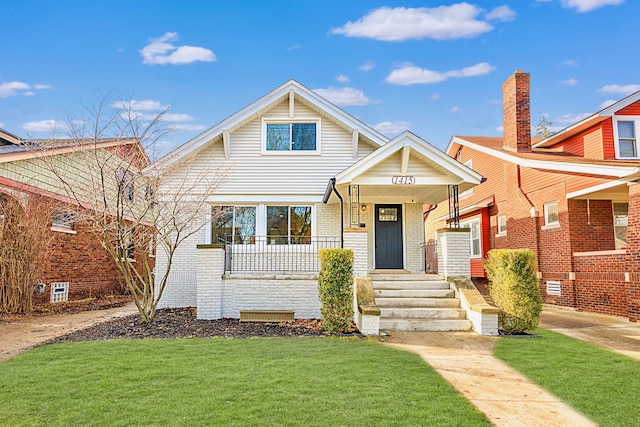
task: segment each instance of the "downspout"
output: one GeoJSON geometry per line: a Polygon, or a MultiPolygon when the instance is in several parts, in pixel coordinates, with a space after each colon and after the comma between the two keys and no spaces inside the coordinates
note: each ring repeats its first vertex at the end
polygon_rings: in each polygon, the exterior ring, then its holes
{"type": "Polygon", "coordinates": [[[326,204],[328,202],[331,192],[335,193],[338,198],[340,202],[340,236],[341,248],[344,248],[344,211],[343,206],[344,202],[342,197],[336,188],[336,178],[331,178],[328,185],[323,198],[323,202],[326,204]]]}

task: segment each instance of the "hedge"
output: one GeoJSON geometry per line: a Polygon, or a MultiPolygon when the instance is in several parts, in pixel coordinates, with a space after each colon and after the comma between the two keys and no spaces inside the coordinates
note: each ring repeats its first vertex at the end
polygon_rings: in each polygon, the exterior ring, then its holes
{"type": "Polygon", "coordinates": [[[542,306],[542,299],[536,272],[536,255],[531,249],[496,249],[489,251],[484,264],[489,280],[489,292],[497,306],[501,311],[499,318],[499,328],[506,333],[519,333],[532,330],[538,325],[542,306]]]}
{"type": "Polygon", "coordinates": [[[352,274],[353,268],[353,251],[349,249],[321,249],[318,253],[321,265],[319,276],[319,294],[322,305],[321,311],[323,328],[328,332],[337,333],[345,332],[350,328],[353,315],[353,278],[352,274]]]}

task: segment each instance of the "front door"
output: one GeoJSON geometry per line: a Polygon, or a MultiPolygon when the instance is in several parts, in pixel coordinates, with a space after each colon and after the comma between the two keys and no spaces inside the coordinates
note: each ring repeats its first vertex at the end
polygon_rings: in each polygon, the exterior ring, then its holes
{"type": "Polygon", "coordinates": [[[403,269],[403,249],[402,226],[402,205],[375,205],[375,269],[403,269]]]}

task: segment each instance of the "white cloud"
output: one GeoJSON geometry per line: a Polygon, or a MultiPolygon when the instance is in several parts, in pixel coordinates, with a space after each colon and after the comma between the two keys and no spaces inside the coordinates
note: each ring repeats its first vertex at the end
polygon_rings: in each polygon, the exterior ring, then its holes
{"type": "Polygon", "coordinates": [[[554,122],[558,123],[567,124],[571,124],[576,123],[593,114],[591,113],[580,113],[576,114],[566,114],[562,116],[555,119],[554,122]]]}
{"type": "Polygon", "coordinates": [[[143,64],[186,64],[199,61],[208,62],[212,62],[217,60],[216,56],[211,50],[204,48],[184,45],[176,47],[171,42],[178,41],[178,34],[174,32],[169,32],[156,39],[151,39],[149,44],[139,51],[143,57],[143,64]]]}
{"type": "Polygon", "coordinates": [[[54,120],[43,120],[41,121],[35,121],[27,122],[21,125],[22,129],[28,132],[44,132],[53,133],[57,131],[64,131],[67,129],[67,125],[65,122],[61,122],[54,120]]]}
{"type": "Polygon", "coordinates": [[[22,82],[14,81],[12,82],[0,83],[0,98],[4,98],[21,94],[25,91],[30,89],[30,85],[22,82]]]}
{"type": "Polygon", "coordinates": [[[500,126],[496,128],[496,131],[500,133],[503,133],[504,131],[504,130],[503,126],[500,126]]]}
{"type": "Polygon", "coordinates": [[[439,72],[421,68],[409,63],[405,64],[394,70],[387,76],[386,81],[391,84],[401,85],[424,84],[438,83],[452,78],[457,78],[477,76],[487,74],[496,69],[488,63],[483,63],[479,63],[461,70],[452,70],[444,72],[439,72]]]}
{"type": "Polygon", "coordinates": [[[181,122],[194,120],[193,117],[187,114],[182,114],[168,113],[162,115],[161,120],[164,121],[181,122]]]}
{"type": "Polygon", "coordinates": [[[410,8],[400,7],[394,8],[384,7],[374,10],[367,15],[354,22],[349,21],[344,26],[332,29],[331,34],[342,34],[348,37],[362,37],[385,41],[402,41],[410,39],[417,40],[427,38],[439,40],[448,40],[462,38],[471,38],[492,30],[493,26],[487,22],[476,19],[482,10],[477,6],[462,2],[448,6],[441,6],[434,8],[410,8]]]}
{"type": "Polygon", "coordinates": [[[460,111],[460,108],[458,106],[454,106],[452,107],[447,111],[452,112],[456,112],[460,111]]]}
{"type": "Polygon", "coordinates": [[[35,84],[34,83],[33,88],[37,90],[51,89],[52,87],[51,85],[41,84],[35,84]]]}
{"type": "Polygon", "coordinates": [[[441,98],[440,94],[436,93],[434,93],[428,98],[432,100],[437,100],[441,98]]]}
{"type": "Polygon", "coordinates": [[[0,127],[1,129],[4,125],[5,127],[5,124],[1,122],[0,123],[0,127]]]}
{"type": "Polygon", "coordinates": [[[371,101],[364,95],[363,91],[349,87],[338,88],[332,87],[325,88],[313,89],[314,92],[336,105],[343,106],[359,106],[368,105],[371,101]]]}
{"type": "Polygon", "coordinates": [[[563,64],[567,66],[577,66],[579,65],[577,61],[573,59],[571,59],[563,61],[563,64]]]}
{"type": "Polygon", "coordinates": [[[301,49],[301,46],[299,44],[295,44],[297,45],[294,45],[287,47],[287,50],[290,51],[297,50],[301,49]]]}
{"type": "Polygon", "coordinates": [[[588,12],[596,9],[602,7],[609,5],[618,5],[622,4],[625,0],[561,0],[562,6],[565,8],[575,8],[577,12],[582,13],[588,12]]]}
{"type": "Polygon", "coordinates": [[[371,61],[366,62],[366,63],[359,67],[359,70],[364,71],[369,71],[375,68],[375,64],[371,61]]]}
{"type": "Polygon", "coordinates": [[[561,80],[561,84],[569,86],[576,86],[578,82],[578,80],[572,77],[566,80],[562,81],[561,80]]]}
{"type": "Polygon", "coordinates": [[[600,109],[604,109],[612,105],[618,101],[615,100],[606,100],[600,104],[600,109]]]}
{"type": "Polygon", "coordinates": [[[492,21],[492,20],[505,22],[513,20],[516,18],[516,12],[511,9],[506,4],[501,6],[497,7],[484,16],[487,20],[492,21]]]}
{"type": "Polygon", "coordinates": [[[192,121],[193,117],[187,114],[177,114],[171,113],[163,114],[159,116],[155,114],[146,114],[139,111],[134,111],[128,110],[120,113],[120,117],[125,120],[133,119],[134,120],[144,120],[149,121],[157,119],[163,122],[179,122],[192,121]]]}
{"type": "Polygon", "coordinates": [[[336,77],[336,81],[340,82],[341,83],[349,83],[350,81],[349,77],[341,74],[336,77]]]}
{"type": "Polygon", "coordinates": [[[627,96],[639,90],[640,90],[640,85],[638,84],[620,85],[614,84],[612,85],[606,85],[601,88],[597,90],[597,92],[611,94],[619,94],[627,96]]]}
{"type": "Polygon", "coordinates": [[[133,99],[128,101],[123,100],[115,101],[112,105],[113,108],[132,110],[138,111],[143,110],[165,110],[170,107],[167,105],[162,105],[159,101],[149,100],[137,100],[133,99]]]}
{"type": "Polygon", "coordinates": [[[401,121],[393,122],[389,121],[385,121],[371,126],[376,130],[384,135],[389,137],[393,137],[397,135],[406,130],[410,129],[410,123],[405,121],[401,121]]]}

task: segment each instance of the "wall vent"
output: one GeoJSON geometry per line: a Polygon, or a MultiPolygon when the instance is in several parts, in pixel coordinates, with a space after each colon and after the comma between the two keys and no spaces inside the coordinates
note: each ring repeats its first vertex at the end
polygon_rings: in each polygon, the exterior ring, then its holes
{"type": "Polygon", "coordinates": [[[557,281],[547,281],[546,284],[546,291],[548,295],[555,295],[560,296],[561,294],[561,283],[557,281]]]}
{"type": "Polygon", "coordinates": [[[52,282],[51,285],[51,293],[50,302],[54,303],[57,302],[63,302],[68,301],[68,294],[69,282],[52,282]]]}

